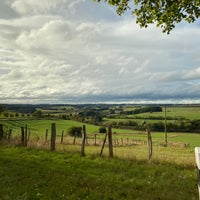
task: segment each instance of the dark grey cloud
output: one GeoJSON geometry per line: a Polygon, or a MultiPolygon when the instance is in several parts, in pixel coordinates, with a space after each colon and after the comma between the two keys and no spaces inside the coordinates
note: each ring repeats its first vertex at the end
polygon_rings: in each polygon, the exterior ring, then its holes
{"type": "Polygon", "coordinates": [[[11,1],[9,0],[1,0],[0,5],[0,18],[5,19],[11,19],[15,18],[19,16],[10,6],[11,1]]]}

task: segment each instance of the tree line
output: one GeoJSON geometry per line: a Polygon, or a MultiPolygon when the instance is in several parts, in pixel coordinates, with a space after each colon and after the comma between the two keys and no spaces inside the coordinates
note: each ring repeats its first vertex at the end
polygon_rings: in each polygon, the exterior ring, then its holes
{"type": "MultiPolygon", "coordinates": [[[[193,132],[200,133],[200,120],[177,120],[173,122],[167,122],[166,127],[167,125],[167,132],[193,132]]],[[[115,128],[126,129],[140,130],[144,130],[147,129],[143,126],[144,122],[143,124],[144,121],[140,123],[134,120],[129,120],[125,121],[113,121],[108,123],[112,125],[111,126],[115,128]]],[[[159,122],[155,122],[148,124],[152,132],[153,131],[159,131],[164,132],[165,130],[165,125],[164,121],[157,121],[159,122]]]]}

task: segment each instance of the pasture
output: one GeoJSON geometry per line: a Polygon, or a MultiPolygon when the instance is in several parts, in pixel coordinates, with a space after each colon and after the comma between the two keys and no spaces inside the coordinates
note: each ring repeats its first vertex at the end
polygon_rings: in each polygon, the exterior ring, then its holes
{"type": "Polygon", "coordinates": [[[44,119],[16,119],[4,119],[0,120],[0,124],[3,124],[5,133],[12,128],[12,135],[11,144],[6,141],[1,142],[0,155],[0,199],[11,200],[16,199],[25,200],[30,199],[47,200],[61,199],[65,200],[90,199],[114,200],[120,199],[128,200],[136,199],[141,200],[145,199],[150,200],[158,199],[167,200],[176,199],[187,200],[189,199],[194,200],[198,199],[198,193],[196,185],[196,169],[194,157],[194,147],[200,146],[200,134],[194,133],[176,133],[178,132],[167,133],[168,147],[164,147],[165,141],[165,137],[164,132],[151,132],[153,144],[153,157],[149,162],[148,155],[147,133],[144,131],[139,131],[127,129],[112,129],[113,149],[114,158],[109,158],[108,142],[107,141],[101,158],[100,153],[105,135],[99,133],[99,126],[96,125],[86,124],[87,142],[86,141],[85,152],[86,156],[82,157],[80,155],[82,138],[75,139],[67,134],[68,127],[77,126],[83,126],[84,123],[71,120],[66,120],[56,119],[52,120],[44,119]],[[20,147],[21,128],[27,125],[30,138],[28,142],[28,148],[20,147]],[[56,123],[56,151],[51,153],[50,149],[51,123],[56,123]],[[61,135],[62,131],[65,135],[61,144],[61,135]],[[48,129],[48,141],[44,140],[48,129]]]}
{"type": "Polygon", "coordinates": [[[141,200],[153,200],[157,199],[168,200],[174,199],[189,200],[198,200],[198,192],[196,186],[196,172],[194,167],[167,163],[155,162],[149,162],[143,161],[111,158],[113,159],[101,158],[96,156],[90,155],[83,157],[76,153],[65,152],[51,152],[44,150],[16,147],[14,148],[1,146],[0,151],[0,199],[9,200],[26,200],[30,199],[45,200],[87,200],[85,199],[93,200],[97,199],[108,200],[130,200],[134,199],[141,200]]]}
{"type": "MultiPolygon", "coordinates": [[[[51,130],[51,123],[56,123],[56,130],[57,134],[56,143],[56,149],[59,150],[73,152],[79,152],[81,144],[81,138],[76,138],[76,141],[74,143],[74,138],[69,136],[67,133],[68,128],[72,126],[81,126],[84,124],[82,123],[70,120],[46,120],[2,120],[1,123],[4,127],[4,130],[12,129],[12,136],[20,137],[21,131],[21,127],[27,125],[30,136],[30,140],[28,144],[29,147],[35,147],[43,149],[49,149],[49,142],[45,142],[45,136],[47,128],[48,130],[48,141],[50,140],[51,130]],[[64,132],[64,137],[62,145],[61,143],[61,133],[64,132]]],[[[153,160],[156,161],[167,162],[180,164],[194,166],[194,147],[200,146],[200,134],[190,133],[168,133],[168,147],[164,147],[165,137],[164,132],[153,132],[151,133],[153,144],[153,160]]],[[[148,160],[148,156],[147,133],[144,131],[139,131],[116,129],[112,129],[113,135],[113,146],[114,156],[119,158],[126,159],[148,160]]],[[[97,155],[100,153],[104,138],[104,134],[99,134],[99,126],[92,125],[86,124],[87,141],[86,148],[86,154],[91,155],[97,155]]],[[[103,155],[107,156],[108,154],[107,142],[103,155]]]]}
{"type": "MultiPolygon", "coordinates": [[[[167,105],[166,108],[166,115],[167,117],[176,118],[183,118],[191,120],[198,119],[200,119],[200,106],[198,105],[167,105]]],[[[150,116],[155,117],[165,117],[165,110],[163,105],[162,107],[162,112],[161,112],[143,113],[135,115],[132,115],[132,117],[139,116],[137,117],[146,118],[150,118],[150,116]]],[[[126,107],[125,110],[129,110],[130,111],[136,109],[135,107],[126,107]]]]}

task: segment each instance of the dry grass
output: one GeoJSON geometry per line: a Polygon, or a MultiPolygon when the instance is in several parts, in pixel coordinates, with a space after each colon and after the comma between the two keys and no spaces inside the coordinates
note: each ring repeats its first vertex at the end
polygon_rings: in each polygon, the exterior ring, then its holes
{"type": "MultiPolygon", "coordinates": [[[[193,147],[190,147],[184,143],[179,142],[169,143],[167,148],[158,143],[154,141],[153,146],[153,156],[151,161],[155,162],[168,163],[173,163],[190,166],[194,166],[195,164],[194,155],[194,151],[193,147]]],[[[124,139],[123,143],[119,138],[119,142],[113,142],[113,150],[114,156],[119,158],[126,159],[134,159],[139,161],[148,160],[148,145],[144,142],[138,141],[136,145],[136,141],[124,139]]],[[[77,137],[74,142],[74,138],[67,136],[63,138],[63,142],[61,145],[61,138],[57,136],[56,145],[56,150],[59,151],[76,152],[80,152],[81,148],[82,139],[77,137]]],[[[87,143],[85,147],[85,151],[86,155],[100,155],[101,150],[104,138],[101,136],[96,139],[96,142],[93,137],[88,138],[87,143]]],[[[32,137],[28,142],[28,147],[42,149],[50,149],[50,140],[45,141],[45,138],[32,137]]],[[[11,138],[9,142],[7,141],[3,141],[4,144],[11,146],[21,146],[21,140],[19,136],[16,136],[11,138]]],[[[103,156],[108,156],[108,146],[107,141],[103,152],[103,156]]]]}
{"type": "MultiPolygon", "coordinates": [[[[186,166],[194,166],[195,164],[194,156],[194,152],[192,148],[190,148],[182,146],[176,147],[172,146],[166,147],[155,145],[153,147],[153,156],[151,160],[152,162],[169,163],[174,163],[186,166]]],[[[119,158],[122,159],[126,159],[142,161],[147,161],[148,159],[148,146],[146,145],[127,145],[123,146],[114,146],[113,149],[114,156],[119,158]]],[[[60,144],[60,141],[57,141],[56,146],[56,151],[76,152],[80,152],[81,148],[81,139],[77,139],[75,144],[71,143],[74,141],[66,141],[62,144],[60,144]]],[[[86,155],[95,155],[99,156],[101,151],[102,145],[100,142],[99,144],[95,145],[89,144],[85,146],[85,151],[86,155]]],[[[46,142],[42,140],[36,141],[32,140],[28,142],[28,147],[32,147],[42,149],[50,149],[50,141],[46,142]]],[[[106,144],[104,149],[103,152],[103,156],[107,156],[109,155],[108,150],[108,145],[106,144]]]]}

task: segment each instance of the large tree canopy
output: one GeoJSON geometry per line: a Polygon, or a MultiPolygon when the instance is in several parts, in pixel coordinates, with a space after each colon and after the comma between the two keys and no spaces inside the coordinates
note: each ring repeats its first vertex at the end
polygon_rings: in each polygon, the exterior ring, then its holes
{"type": "Polygon", "coordinates": [[[200,14],[200,0],[93,0],[96,2],[104,1],[116,7],[116,10],[119,15],[122,15],[127,9],[131,9],[133,15],[137,16],[136,17],[136,22],[142,27],[146,27],[150,24],[155,23],[157,26],[162,28],[164,33],[165,32],[170,33],[170,32],[175,26],[175,24],[180,22],[183,20],[187,21],[187,22],[191,23],[195,21],[199,18],[200,14]]]}

